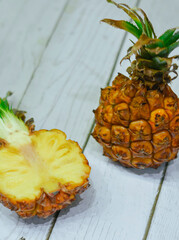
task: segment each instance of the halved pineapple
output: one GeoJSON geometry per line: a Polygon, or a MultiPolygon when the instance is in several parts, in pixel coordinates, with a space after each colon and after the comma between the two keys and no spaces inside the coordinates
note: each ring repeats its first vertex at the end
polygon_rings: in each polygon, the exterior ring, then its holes
{"type": "Polygon", "coordinates": [[[17,212],[22,218],[30,217],[37,215],[40,217],[46,217],[52,214],[56,211],[65,207],[73,201],[77,193],[80,193],[87,188],[90,169],[88,162],[83,154],[81,149],[77,143],[70,140],[66,140],[66,135],[61,131],[56,129],[50,130],[31,131],[25,123],[12,112],[9,108],[7,101],[0,100],[0,136],[1,140],[0,155],[0,201],[7,207],[17,212]]]}

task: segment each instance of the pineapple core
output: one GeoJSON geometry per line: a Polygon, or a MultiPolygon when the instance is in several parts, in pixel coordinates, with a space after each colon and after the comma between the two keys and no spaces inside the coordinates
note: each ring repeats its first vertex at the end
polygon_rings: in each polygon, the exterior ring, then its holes
{"type": "Polygon", "coordinates": [[[64,133],[58,130],[50,130],[52,131],[42,130],[28,134],[27,136],[25,129],[22,131],[14,131],[6,135],[7,144],[5,147],[1,147],[0,152],[0,192],[6,196],[18,200],[35,199],[39,197],[43,191],[47,193],[53,193],[60,189],[60,185],[68,185],[72,188],[83,184],[83,180],[89,173],[90,169],[88,165],[84,163],[85,159],[77,143],[70,140],[66,140],[66,137],[64,133]],[[9,143],[8,140],[12,140],[9,143]]]}

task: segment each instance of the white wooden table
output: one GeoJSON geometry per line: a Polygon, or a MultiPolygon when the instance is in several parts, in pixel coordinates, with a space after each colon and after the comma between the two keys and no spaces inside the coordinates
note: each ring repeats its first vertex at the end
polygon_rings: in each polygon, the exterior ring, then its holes
{"type": "MultiPolygon", "coordinates": [[[[92,110],[97,107],[100,94],[100,88],[107,86],[119,71],[124,73],[129,63],[125,62],[120,66],[119,61],[125,54],[130,44],[131,36],[121,31],[99,23],[100,19],[104,18],[129,19],[123,12],[103,0],[98,1],[94,0],[0,0],[0,96],[4,96],[9,89],[14,92],[10,102],[16,107],[27,110],[29,117],[34,116],[36,124],[36,129],[45,128],[58,128],[66,132],[67,137],[79,142],[92,168],[90,179],[91,186],[71,206],[44,220],[36,218],[25,220],[21,219],[14,213],[0,205],[0,240],[17,240],[21,239],[32,240],[140,240],[179,240],[179,158],[172,162],[167,167],[164,165],[155,171],[151,169],[140,171],[124,168],[102,156],[102,149],[90,135],[94,124],[94,117],[92,110]]],[[[178,25],[179,0],[126,0],[125,2],[131,6],[139,6],[146,11],[159,35],[167,29],[178,25]]],[[[179,96],[179,78],[171,85],[179,96]]]]}

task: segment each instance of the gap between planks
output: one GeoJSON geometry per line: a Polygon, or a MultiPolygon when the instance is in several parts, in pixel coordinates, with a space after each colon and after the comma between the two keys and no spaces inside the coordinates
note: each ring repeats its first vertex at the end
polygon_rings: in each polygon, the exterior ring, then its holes
{"type": "MultiPolygon", "coordinates": [[[[106,86],[110,86],[109,85],[112,79],[112,77],[114,73],[118,60],[122,49],[124,45],[125,41],[127,37],[127,32],[125,32],[123,38],[122,37],[122,42],[116,55],[112,69],[108,78],[108,80],[106,84],[106,86]]],[[[57,220],[60,211],[58,211],[55,215],[50,227],[49,231],[45,240],[49,240],[52,232],[57,220]]],[[[95,120],[93,120],[91,127],[88,134],[85,142],[82,148],[84,153],[84,151],[87,145],[93,129],[95,124],[95,120]]],[[[136,7],[138,7],[140,3],[141,0],[137,0],[136,5],[136,7]]]]}
{"type": "MultiPolygon", "coordinates": [[[[117,53],[115,58],[113,67],[111,71],[107,82],[106,85],[107,86],[109,85],[111,80],[117,64],[120,54],[121,51],[123,47],[127,36],[127,32],[125,32],[123,38],[122,37],[122,42],[117,53]]],[[[59,211],[60,212],[59,210],[55,215],[50,227],[49,231],[45,240],[49,240],[54,227],[56,222],[59,215],[59,211]]],[[[88,134],[85,142],[82,148],[83,151],[83,153],[87,145],[93,129],[95,124],[95,120],[93,120],[93,121],[88,134]]],[[[137,0],[136,6],[138,6],[138,4],[139,4],[141,0],[137,0]]]]}
{"type": "Polygon", "coordinates": [[[147,240],[147,239],[150,229],[154,215],[158,201],[160,195],[164,180],[165,180],[165,178],[168,166],[168,162],[167,164],[166,162],[165,167],[163,171],[163,174],[161,179],[159,185],[155,199],[152,207],[150,212],[149,219],[148,219],[144,234],[143,240],[147,240]]]}
{"type": "Polygon", "coordinates": [[[17,108],[18,110],[20,106],[27,91],[37,71],[41,63],[41,61],[44,55],[45,51],[47,48],[56,30],[59,23],[62,18],[65,11],[70,1],[71,0],[67,0],[67,1],[64,6],[62,11],[59,16],[52,30],[51,34],[50,34],[48,39],[45,45],[41,55],[37,64],[33,71],[29,80],[23,94],[22,95],[22,96],[18,104],[17,108]]]}

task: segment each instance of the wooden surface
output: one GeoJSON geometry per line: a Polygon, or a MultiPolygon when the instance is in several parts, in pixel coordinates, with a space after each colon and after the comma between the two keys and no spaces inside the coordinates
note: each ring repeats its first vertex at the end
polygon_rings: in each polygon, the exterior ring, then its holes
{"type": "MultiPolygon", "coordinates": [[[[93,110],[98,106],[100,88],[108,85],[118,72],[124,73],[129,63],[125,62],[120,66],[120,60],[130,45],[131,36],[121,31],[99,23],[100,19],[107,17],[117,19],[128,18],[124,13],[105,1],[88,0],[30,0],[1,0],[0,5],[0,76],[1,82],[0,95],[4,96],[9,89],[15,93],[11,98],[12,105],[28,111],[28,116],[35,118],[36,128],[58,128],[66,132],[67,137],[79,142],[92,168],[90,179],[91,187],[85,192],[70,206],[59,213],[44,220],[36,218],[25,220],[21,219],[13,212],[1,206],[0,231],[0,240],[19,240],[23,237],[27,240],[122,240],[140,240],[144,239],[157,240],[179,240],[179,232],[178,228],[179,222],[179,163],[177,159],[167,166],[163,166],[156,170],[149,169],[141,171],[126,169],[102,156],[102,148],[94,141],[90,135],[94,122],[93,110]]],[[[157,33],[161,34],[165,29],[178,26],[178,16],[179,2],[175,0],[171,2],[166,0],[134,0],[127,0],[126,4],[139,6],[146,11],[155,27],[157,33]]],[[[179,96],[179,83],[176,79],[172,86],[175,91],[179,96]]]]}

